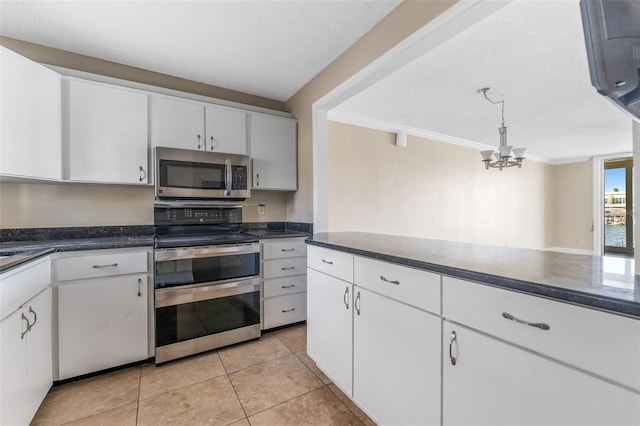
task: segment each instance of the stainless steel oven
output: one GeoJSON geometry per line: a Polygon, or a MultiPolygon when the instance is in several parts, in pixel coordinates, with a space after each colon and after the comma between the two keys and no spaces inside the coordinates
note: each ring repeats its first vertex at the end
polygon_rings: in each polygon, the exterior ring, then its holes
{"type": "Polygon", "coordinates": [[[242,155],[229,154],[161,147],[156,147],[154,151],[155,165],[155,193],[156,199],[221,199],[242,200],[250,197],[250,157],[242,155]]]}
{"type": "Polygon", "coordinates": [[[157,206],[154,210],[156,229],[154,256],[155,266],[155,360],[159,363],[243,341],[260,337],[260,270],[259,247],[256,237],[240,232],[241,208],[228,206],[171,206],[157,206]]]}

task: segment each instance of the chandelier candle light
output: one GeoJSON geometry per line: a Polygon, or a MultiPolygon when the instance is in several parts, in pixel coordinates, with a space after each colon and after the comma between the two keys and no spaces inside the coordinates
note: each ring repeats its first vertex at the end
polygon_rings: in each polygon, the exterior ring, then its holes
{"type": "Polygon", "coordinates": [[[485,169],[493,168],[497,168],[500,170],[507,167],[516,167],[520,168],[524,159],[527,148],[515,148],[507,145],[507,127],[505,126],[504,115],[504,99],[499,101],[493,101],[487,96],[487,92],[491,91],[492,89],[488,87],[479,89],[477,92],[482,94],[486,100],[493,104],[501,104],[501,113],[502,123],[499,129],[500,138],[499,151],[489,150],[481,151],[482,160],[485,164],[485,169]],[[495,156],[495,160],[491,159],[495,156]]]}

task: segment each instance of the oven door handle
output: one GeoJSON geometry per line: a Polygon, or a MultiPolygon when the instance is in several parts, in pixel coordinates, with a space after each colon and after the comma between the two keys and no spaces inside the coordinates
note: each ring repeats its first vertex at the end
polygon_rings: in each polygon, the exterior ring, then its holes
{"type": "Polygon", "coordinates": [[[178,305],[188,303],[256,292],[260,292],[260,280],[258,276],[241,280],[230,280],[222,282],[215,282],[203,283],[192,285],[155,289],[155,308],[178,305]]]}
{"type": "Polygon", "coordinates": [[[259,253],[260,248],[258,243],[249,243],[247,244],[227,245],[177,248],[159,249],[154,250],[154,260],[158,262],[187,259],[211,257],[231,255],[259,253]]]}

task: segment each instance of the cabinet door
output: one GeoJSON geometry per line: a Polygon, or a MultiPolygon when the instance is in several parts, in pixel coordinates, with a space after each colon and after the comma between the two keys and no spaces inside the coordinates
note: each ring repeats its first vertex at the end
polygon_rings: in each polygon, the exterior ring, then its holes
{"type": "Polygon", "coordinates": [[[354,291],[354,303],[353,396],[356,403],[369,414],[376,423],[386,425],[438,425],[440,421],[440,382],[441,320],[435,316],[406,305],[355,286],[354,291]]]}
{"type": "Polygon", "coordinates": [[[75,181],[144,184],[148,183],[148,173],[147,94],[90,82],[72,80],[65,83],[65,145],[68,152],[68,179],[75,181]]]}
{"type": "Polygon", "coordinates": [[[24,309],[20,309],[0,322],[0,425],[26,425],[32,420],[29,412],[26,361],[26,332],[28,328],[28,322],[24,309]]]}
{"type": "Polygon", "coordinates": [[[317,364],[320,369],[346,394],[351,397],[353,393],[352,386],[352,338],[353,334],[352,321],[352,303],[353,285],[308,268],[307,277],[307,353],[317,364]]]}
{"type": "Polygon", "coordinates": [[[251,120],[251,154],[253,162],[253,189],[297,190],[297,165],[296,120],[253,113],[251,120]]]}
{"type": "Polygon", "coordinates": [[[90,280],[60,284],[58,288],[59,326],[59,351],[60,379],[65,379],[145,359],[147,355],[147,275],[133,275],[122,277],[90,280]]]}
{"type": "Polygon", "coordinates": [[[227,108],[212,106],[206,106],[205,111],[206,125],[205,123],[206,137],[206,150],[223,153],[246,155],[247,151],[246,124],[246,114],[244,111],[227,108]]]}
{"type": "Polygon", "coordinates": [[[48,288],[25,305],[26,313],[32,326],[27,336],[27,354],[26,358],[27,366],[27,395],[30,413],[34,415],[47,394],[52,385],[53,378],[52,337],[52,289],[48,288]]]}
{"type": "Polygon", "coordinates": [[[157,146],[197,150],[205,150],[205,111],[202,104],[177,98],[161,96],[153,96],[151,102],[151,139],[153,148],[157,146]]]}
{"type": "Polygon", "coordinates": [[[606,425],[640,425],[640,395],[529,352],[445,321],[443,329],[443,425],[606,425]],[[457,360],[452,364],[450,353],[457,360]],[[455,340],[449,345],[455,331],[455,340]]]}
{"type": "Polygon", "coordinates": [[[0,174],[50,179],[61,179],[61,80],[60,75],[3,47],[0,47],[0,99],[0,134],[0,174]]]}

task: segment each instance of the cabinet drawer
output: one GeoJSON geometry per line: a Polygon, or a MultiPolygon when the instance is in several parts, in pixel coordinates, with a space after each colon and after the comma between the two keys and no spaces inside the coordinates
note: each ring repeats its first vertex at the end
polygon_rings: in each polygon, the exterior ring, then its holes
{"type": "Polygon", "coordinates": [[[281,239],[263,242],[263,260],[295,257],[306,257],[307,249],[303,238],[285,238],[281,239]]]}
{"type": "Polygon", "coordinates": [[[266,329],[301,321],[306,320],[306,293],[295,294],[276,297],[264,300],[264,328],[266,329]]]}
{"type": "Polygon", "coordinates": [[[354,284],[397,300],[440,315],[440,275],[416,269],[356,256],[354,262],[354,284]]]}
{"type": "Polygon", "coordinates": [[[14,270],[0,274],[0,321],[19,308],[30,299],[39,293],[51,284],[51,263],[48,255],[46,258],[35,260],[25,265],[18,267],[14,270]]]}
{"type": "Polygon", "coordinates": [[[306,274],[304,275],[300,275],[288,277],[277,278],[266,280],[264,282],[263,297],[270,297],[283,295],[302,292],[306,292],[306,274]]]}
{"type": "Polygon", "coordinates": [[[353,282],[353,262],[354,256],[349,253],[313,246],[307,246],[307,255],[308,267],[333,276],[349,282],[353,282]]]}
{"type": "Polygon", "coordinates": [[[147,272],[147,252],[141,252],[120,253],[100,254],[77,257],[61,258],[55,260],[55,268],[57,276],[57,281],[62,281],[91,278],[103,277],[135,273],[147,272]]]}
{"type": "Polygon", "coordinates": [[[470,327],[615,381],[640,390],[640,321],[625,317],[480,284],[452,278],[443,277],[443,316],[447,319],[470,327]],[[547,330],[510,320],[509,316],[534,324],[549,325],[547,330]]]}
{"type": "Polygon", "coordinates": [[[263,265],[264,269],[263,274],[263,278],[265,279],[288,276],[304,274],[306,273],[306,258],[302,257],[300,258],[295,258],[281,259],[265,261],[263,265]]]}

